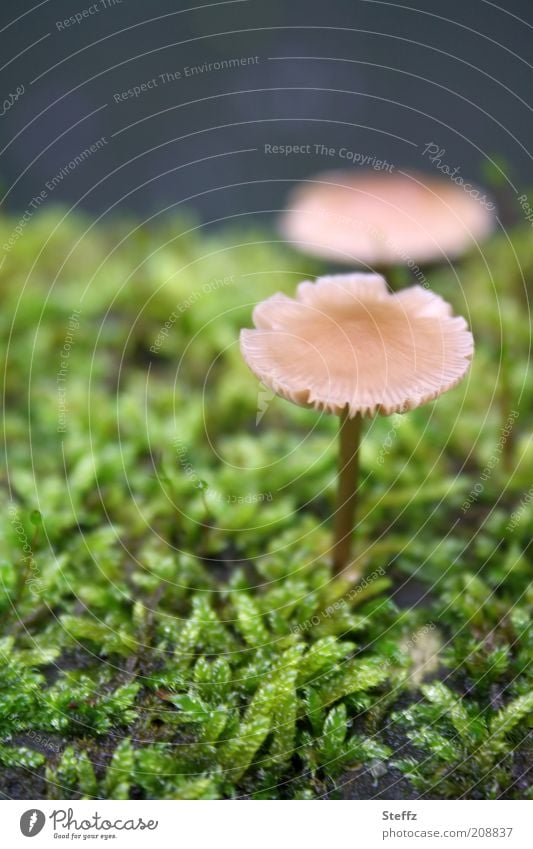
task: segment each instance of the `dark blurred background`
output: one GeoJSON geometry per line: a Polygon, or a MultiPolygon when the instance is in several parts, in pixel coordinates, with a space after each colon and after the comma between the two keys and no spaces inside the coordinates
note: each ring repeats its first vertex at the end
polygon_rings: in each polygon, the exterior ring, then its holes
{"type": "Polygon", "coordinates": [[[357,161],[386,160],[394,166],[436,171],[423,150],[429,142],[439,146],[442,162],[483,184],[491,173],[518,196],[533,183],[533,164],[528,148],[533,132],[531,105],[533,6],[530,0],[506,0],[505,7],[486,0],[414,0],[402,3],[373,0],[240,0],[216,3],[173,2],[169,0],[43,0],[1,0],[2,95],[0,175],[4,208],[23,211],[44,188],[47,202],[62,202],[97,214],[128,209],[144,217],[176,205],[192,206],[205,221],[278,209],[292,181],[322,169],[360,166],[338,155],[343,148],[357,154],[357,161]],[[297,154],[265,153],[265,145],[310,145],[297,154]],[[103,136],[100,145],[72,167],[69,163],[103,136]],[[316,155],[315,144],[335,151],[316,155]],[[52,191],[45,187],[55,177],[52,191]]]}

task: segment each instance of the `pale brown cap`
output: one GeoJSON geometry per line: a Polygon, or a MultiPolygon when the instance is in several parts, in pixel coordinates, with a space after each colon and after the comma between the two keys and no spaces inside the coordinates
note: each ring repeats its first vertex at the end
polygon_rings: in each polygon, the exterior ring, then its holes
{"type": "Polygon", "coordinates": [[[286,210],[281,219],[280,228],[283,236],[302,252],[353,265],[359,263],[372,267],[425,263],[456,257],[491,233],[495,223],[495,212],[486,206],[492,201],[482,202],[483,192],[479,190],[479,198],[472,197],[465,188],[446,178],[418,174],[334,171],[318,175],[299,185],[289,196],[286,210]]]}
{"type": "Polygon", "coordinates": [[[337,414],[348,408],[350,416],[404,412],[432,400],[458,383],[468,370],[473,352],[473,338],[463,317],[453,317],[450,305],[439,296],[417,285],[394,294],[389,292],[384,278],[376,274],[353,273],[321,277],[314,283],[305,281],[299,285],[294,299],[279,293],[258,304],[254,310],[253,318],[256,330],[241,330],[241,350],[246,363],[263,384],[279,395],[297,404],[337,414]]]}

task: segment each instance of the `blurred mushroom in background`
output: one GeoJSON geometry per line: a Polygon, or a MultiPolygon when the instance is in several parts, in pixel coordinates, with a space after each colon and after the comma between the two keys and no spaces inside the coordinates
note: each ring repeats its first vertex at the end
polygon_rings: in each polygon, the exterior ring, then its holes
{"type": "Polygon", "coordinates": [[[340,444],[337,499],[333,548],[333,568],[337,575],[352,564],[352,543],[358,487],[359,449],[363,417],[381,414],[403,413],[430,401],[457,384],[468,370],[473,352],[473,338],[463,317],[453,317],[450,305],[439,296],[415,285],[396,293],[390,293],[384,278],[376,274],[354,273],[321,277],[315,283],[303,282],[298,286],[295,299],[278,293],[258,304],[253,311],[254,329],[243,329],[240,336],[241,352],[246,363],[259,380],[277,394],[294,403],[337,415],[340,420],[340,444]]]}

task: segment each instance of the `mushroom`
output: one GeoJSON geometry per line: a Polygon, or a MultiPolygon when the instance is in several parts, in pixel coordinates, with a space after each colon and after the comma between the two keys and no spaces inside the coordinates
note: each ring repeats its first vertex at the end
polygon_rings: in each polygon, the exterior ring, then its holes
{"type": "Polygon", "coordinates": [[[494,204],[468,183],[461,186],[452,180],[413,173],[353,172],[333,171],[316,176],[297,186],[289,197],[287,208],[281,219],[281,230],[284,237],[303,252],[350,265],[355,262],[377,270],[399,265],[408,266],[420,280],[418,265],[461,255],[475,242],[484,238],[493,230],[495,219],[494,204]]]}
{"type": "Polygon", "coordinates": [[[333,551],[334,572],[341,573],[351,562],[352,541],[358,486],[358,459],[363,417],[405,412],[434,399],[457,384],[467,372],[473,352],[473,338],[463,317],[453,317],[450,305],[439,296],[419,286],[413,286],[396,293],[390,292],[383,276],[368,272],[323,276],[314,282],[300,282],[294,299],[279,292],[259,303],[252,312],[255,329],[241,330],[240,345],[244,360],[257,378],[277,394],[293,403],[337,415],[340,420],[340,449],[333,551]]]}

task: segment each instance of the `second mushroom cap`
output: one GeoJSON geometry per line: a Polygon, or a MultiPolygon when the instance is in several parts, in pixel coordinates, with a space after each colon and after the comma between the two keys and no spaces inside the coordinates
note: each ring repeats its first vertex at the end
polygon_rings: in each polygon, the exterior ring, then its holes
{"type": "Polygon", "coordinates": [[[457,256],[490,233],[495,224],[494,204],[472,194],[477,189],[469,184],[461,187],[450,179],[414,173],[357,172],[333,171],[313,177],[297,186],[289,196],[286,210],[281,219],[281,233],[301,251],[347,264],[361,263],[375,268],[398,264],[431,262],[457,256]]]}

